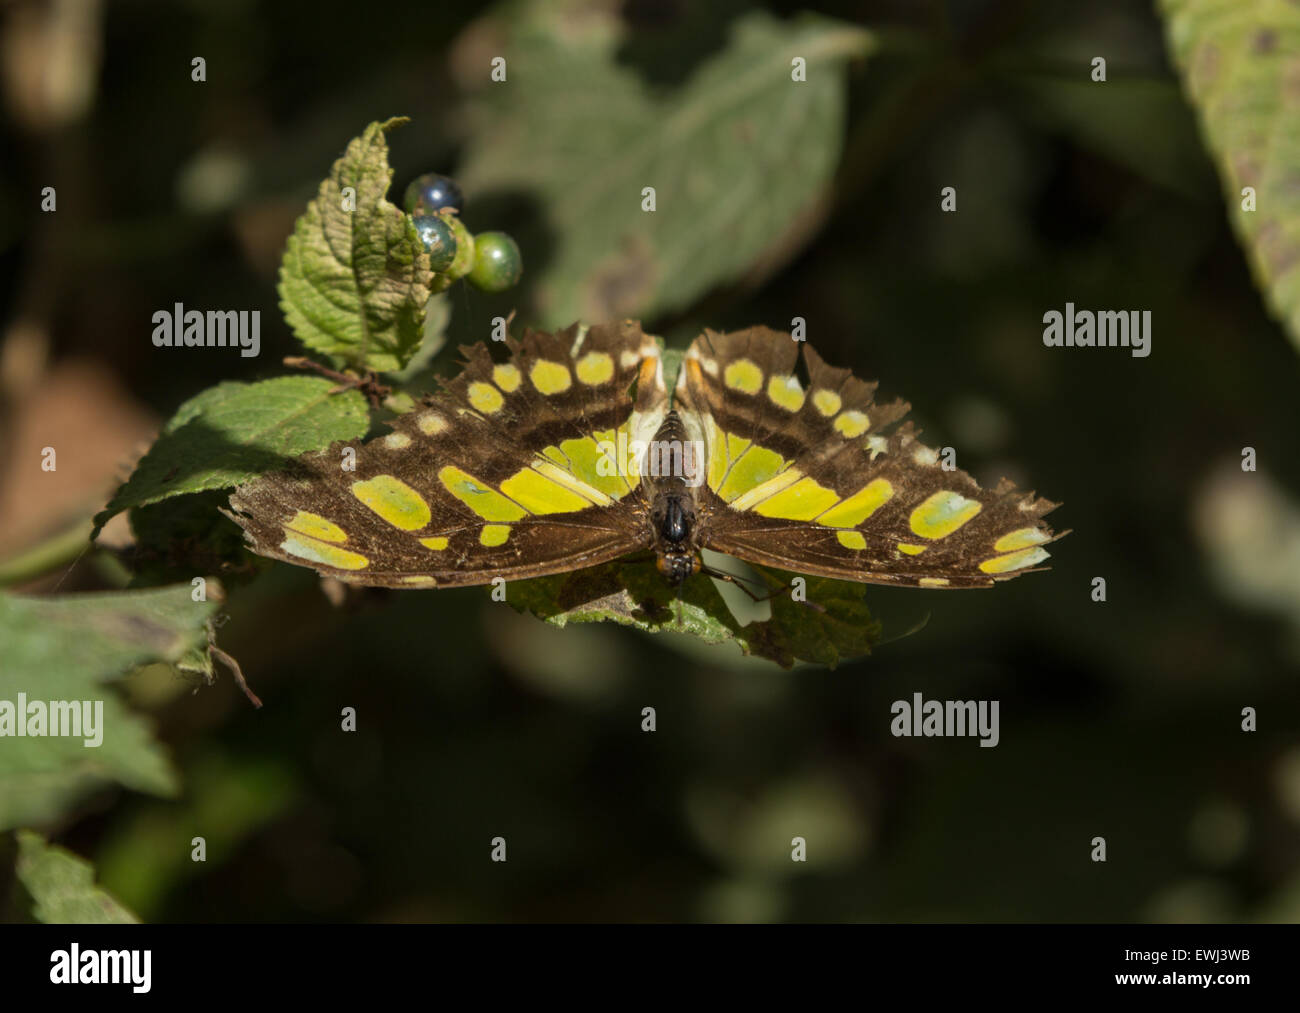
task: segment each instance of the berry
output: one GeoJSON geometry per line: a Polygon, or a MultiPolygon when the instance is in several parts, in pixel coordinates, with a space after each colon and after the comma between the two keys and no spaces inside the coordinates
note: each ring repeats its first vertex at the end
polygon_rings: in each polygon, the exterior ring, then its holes
{"type": "Polygon", "coordinates": [[[404,196],[405,211],[413,216],[431,215],[438,211],[449,209],[459,213],[463,207],[463,198],[459,186],[448,177],[433,172],[417,176],[407,187],[404,196]]]}
{"type": "Polygon", "coordinates": [[[432,290],[436,292],[446,289],[453,282],[469,274],[475,262],[475,239],[456,214],[448,210],[443,210],[435,216],[451,230],[456,244],[454,259],[441,275],[433,281],[432,290]]]}
{"type": "Polygon", "coordinates": [[[504,232],[492,231],[482,233],[475,237],[475,257],[473,267],[469,274],[469,279],[476,287],[489,292],[501,292],[515,285],[522,274],[522,261],[519,248],[514,239],[504,232]]]}
{"type": "Polygon", "coordinates": [[[430,267],[434,272],[443,273],[452,265],[458,250],[458,245],[453,228],[440,217],[429,215],[413,217],[412,221],[422,243],[429,254],[430,267]]]}

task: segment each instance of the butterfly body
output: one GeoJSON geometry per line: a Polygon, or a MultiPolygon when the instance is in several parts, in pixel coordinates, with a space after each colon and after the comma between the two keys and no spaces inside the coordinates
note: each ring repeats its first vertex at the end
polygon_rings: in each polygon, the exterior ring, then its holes
{"type": "MultiPolygon", "coordinates": [[[[644,487],[650,502],[649,517],[655,533],[656,567],[671,585],[677,586],[701,569],[697,538],[698,520],[695,495],[685,474],[673,474],[669,468],[669,473],[651,477],[644,487]]],[[[669,411],[646,451],[654,456],[659,448],[667,448],[669,463],[673,460],[672,448],[688,446],[685,428],[676,409],[669,411]]],[[[683,453],[676,458],[682,465],[679,471],[696,470],[692,464],[695,457],[683,453]]]]}
{"type": "Polygon", "coordinates": [[[710,548],[760,565],[860,582],[936,588],[985,587],[1036,568],[1055,536],[1041,519],[1055,504],[1015,490],[1009,481],[985,490],[963,472],[940,467],[938,454],[918,440],[901,401],[875,402],[874,386],[823,362],[811,347],[762,326],[725,334],[708,331],[681,354],[666,353],[635,321],[548,333],[528,331],[497,361],[483,344],[465,347],[466,368],[412,411],[392,421],[392,431],[355,447],[336,445],[235,490],[230,504],[254,551],[355,583],[407,588],[465,586],[563,573],[650,551],[668,584],[678,585],[701,570],[700,548],[710,548]]]}

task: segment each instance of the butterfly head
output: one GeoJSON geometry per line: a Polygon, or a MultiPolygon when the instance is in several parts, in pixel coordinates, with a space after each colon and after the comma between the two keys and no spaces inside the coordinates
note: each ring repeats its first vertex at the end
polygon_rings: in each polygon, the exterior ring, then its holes
{"type": "Polygon", "coordinates": [[[670,584],[674,586],[680,586],[686,579],[699,571],[702,564],[700,558],[692,552],[664,552],[660,551],[656,563],[657,568],[670,584]]]}

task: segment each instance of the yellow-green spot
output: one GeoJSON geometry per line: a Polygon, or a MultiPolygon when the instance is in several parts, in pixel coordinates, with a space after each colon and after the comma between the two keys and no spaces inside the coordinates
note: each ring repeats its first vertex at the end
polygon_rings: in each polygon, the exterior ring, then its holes
{"type": "Polygon", "coordinates": [[[709,416],[708,448],[709,456],[707,481],[709,488],[716,490],[723,481],[730,463],[730,458],[727,450],[728,438],[713,419],[709,416]]]}
{"type": "Polygon", "coordinates": [[[727,436],[727,452],[729,460],[734,461],[738,458],[752,445],[752,441],[737,435],[729,433],[727,436]]]}
{"type": "Polygon", "coordinates": [[[838,542],[846,548],[859,551],[866,548],[866,540],[862,533],[857,531],[837,531],[838,542]]]}
{"type": "Polygon", "coordinates": [[[727,365],[724,371],[724,382],[727,387],[746,394],[756,394],[761,388],[763,375],[761,369],[753,362],[746,358],[741,358],[727,365]]]}
{"type": "Polygon", "coordinates": [[[620,498],[639,482],[640,477],[635,468],[630,469],[630,473],[626,475],[618,474],[620,462],[616,460],[611,462],[595,440],[588,437],[562,441],[560,447],[563,463],[561,467],[583,483],[614,499],[620,498]]]}
{"type": "Polygon", "coordinates": [[[590,501],[527,466],[503,481],[500,487],[502,492],[534,514],[564,513],[582,510],[592,505],[590,501]]]}
{"type": "Polygon", "coordinates": [[[299,510],[291,520],[286,523],[286,528],[305,535],[328,542],[337,543],[347,542],[346,532],[340,527],[322,516],[305,511],[299,510]]]}
{"type": "Polygon", "coordinates": [[[856,527],[892,498],[894,491],[891,483],[881,477],[869,483],[860,490],[817,518],[817,523],[834,527],[856,527]]]}
{"type": "Polygon", "coordinates": [[[526,516],[527,511],[498,492],[484,484],[455,466],[447,465],[438,472],[438,478],[451,494],[460,500],[480,517],[490,521],[514,521],[526,516]]]}
{"type": "Polygon", "coordinates": [[[608,382],[614,376],[614,362],[610,355],[604,352],[590,352],[585,355],[576,363],[575,370],[580,381],[588,385],[596,385],[608,382]]]}
{"type": "Polygon", "coordinates": [[[538,360],[532,367],[529,374],[533,386],[541,393],[545,395],[555,395],[568,390],[572,382],[570,372],[565,365],[547,360],[538,360]]]}
{"type": "Polygon", "coordinates": [[[911,512],[909,523],[913,533],[931,539],[939,539],[951,534],[975,517],[982,510],[982,505],[977,501],[965,497],[956,492],[944,490],[933,494],[911,512]]]}
{"type": "Polygon", "coordinates": [[[732,508],[738,510],[748,510],[796,482],[803,477],[803,473],[797,469],[788,468],[767,481],[737,497],[731,504],[732,508]]]}
{"type": "MultiPolygon", "coordinates": [[[[536,471],[546,478],[572,492],[586,501],[585,505],[609,506],[616,498],[625,494],[629,490],[625,482],[615,490],[616,496],[612,497],[575,477],[568,471],[547,461],[537,461],[533,466],[536,471]]],[[[611,480],[623,481],[616,476],[611,476],[611,480]]]]}
{"type": "Polygon", "coordinates": [[[504,392],[511,393],[519,388],[522,378],[521,373],[515,365],[507,363],[495,367],[493,373],[493,379],[496,385],[504,392]]]}
{"type": "Polygon", "coordinates": [[[785,467],[787,462],[776,452],[766,448],[751,445],[738,457],[733,457],[731,467],[723,484],[717,491],[720,497],[730,503],[742,494],[763,484],[771,479],[785,467]]]}
{"type": "Polygon", "coordinates": [[[314,563],[344,570],[359,570],[369,566],[369,560],[363,555],[290,531],[286,528],[286,538],[280,545],[281,550],[296,557],[314,563]]]}
{"type": "Polygon", "coordinates": [[[1032,546],[1008,554],[990,558],[980,563],[979,569],[985,573],[992,574],[1003,573],[1035,565],[1050,557],[1049,553],[1039,546],[1032,546]]]}
{"type": "Polygon", "coordinates": [[[767,389],[768,396],[773,403],[790,412],[797,412],[803,405],[805,396],[798,379],[793,376],[772,376],[769,381],[767,389]]]}
{"type": "Polygon", "coordinates": [[[869,427],[869,419],[865,413],[855,410],[848,410],[839,414],[834,421],[834,428],[846,438],[856,438],[866,432],[869,427]]]}
{"type": "Polygon", "coordinates": [[[836,392],[825,389],[818,389],[813,394],[812,398],[815,408],[825,417],[832,417],[840,410],[842,403],[840,395],[836,392]]]}
{"type": "Polygon", "coordinates": [[[766,499],[754,507],[755,512],[768,517],[806,521],[812,519],[838,502],[840,498],[836,492],[819,484],[811,478],[804,477],[788,488],[766,499]]]}
{"type": "Polygon", "coordinates": [[[485,413],[494,413],[502,407],[504,399],[500,391],[490,384],[480,381],[476,381],[469,384],[467,395],[470,403],[476,410],[485,413]]]}
{"type": "Polygon", "coordinates": [[[350,488],[354,496],[385,521],[397,528],[408,531],[416,530],[428,524],[431,518],[430,507],[417,491],[392,475],[380,475],[371,479],[354,482],[350,488]]]}
{"type": "Polygon", "coordinates": [[[486,547],[494,547],[502,545],[507,541],[511,527],[506,524],[488,524],[483,526],[480,533],[480,543],[486,547]]]}
{"type": "Polygon", "coordinates": [[[950,582],[948,578],[932,577],[924,577],[919,580],[920,586],[935,587],[941,587],[948,586],[950,582]]]}
{"type": "Polygon", "coordinates": [[[993,544],[996,552],[1007,552],[1041,544],[1048,540],[1048,535],[1041,529],[1034,527],[1027,527],[1010,532],[1001,537],[993,544]]]}
{"type": "Polygon", "coordinates": [[[422,586],[433,587],[437,585],[437,581],[434,577],[427,575],[411,575],[402,577],[402,583],[414,586],[422,586]]]}
{"type": "Polygon", "coordinates": [[[915,556],[920,554],[926,550],[926,546],[899,542],[896,549],[901,553],[908,555],[915,556]]]}
{"type": "Polygon", "coordinates": [[[400,450],[409,446],[412,442],[410,436],[405,433],[395,432],[384,437],[384,446],[388,449],[400,450]]]}
{"type": "Polygon", "coordinates": [[[421,545],[433,551],[441,551],[447,549],[449,542],[449,538],[444,536],[438,536],[419,539],[421,545]]]}
{"type": "Polygon", "coordinates": [[[417,426],[425,435],[435,435],[444,431],[447,427],[447,421],[440,415],[433,412],[428,412],[421,415],[417,418],[417,426]]]}

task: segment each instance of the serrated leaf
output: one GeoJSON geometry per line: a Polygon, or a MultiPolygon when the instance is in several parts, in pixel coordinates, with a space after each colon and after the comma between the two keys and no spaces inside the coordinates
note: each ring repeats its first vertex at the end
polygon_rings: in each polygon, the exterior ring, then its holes
{"type": "Polygon", "coordinates": [[[48,844],[39,834],[24,830],[17,835],[19,851],[16,869],[18,878],[34,901],[33,916],[44,924],[134,924],[139,920],[106,891],[95,885],[93,865],[64,849],[48,844]]]}
{"type": "Polygon", "coordinates": [[[101,685],[147,662],[164,662],[192,667],[204,654],[207,638],[205,624],[218,607],[220,588],[209,581],[208,601],[193,602],[190,584],[139,592],[117,592],[34,599],[0,593],[0,643],[5,644],[0,671],[0,701],[13,705],[12,720],[19,720],[20,693],[28,705],[36,701],[88,701],[102,705],[102,720],[94,736],[15,736],[16,727],[0,738],[0,829],[52,820],[86,790],[114,781],[140,791],[167,795],[175,791],[176,780],[165,752],[152,739],[147,724],[101,685]],[[86,737],[100,739],[100,745],[86,746],[86,737]]]}
{"type": "Polygon", "coordinates": [[[541,202],[554,251],[532,276],[543,326],[626,317],[649,317],[684,306],[714,286],[736,279],[756,264],[792,253],[806,238],[838,161],[845,119],[846,64],[870,51],[873,37],[860,28],[816,17],[783,22],[756,10],[734,21],[726,49],[704,61],[679,88],[659,93],[618,58],[626,33],[614,6],[576,5],[564,14],[564,31],[555,31],[552,5],[531,4],[512,16],[505,51],[509,78],[486,87],[459,178],[472,197],[485,191],[532,191],[541,202]],[[656,189],[656,211],[642,211],[643,187],[656,189]],[[805,59],[807,81],[792,81],[792,59],[805,59]]]}
{"type": "MultiPolygon", "coordinates": [[[[863,585],[808,577],[805,601],[796,601],[787,590],[771,598],[772,619],[741,626],[708,578],[698,577],[687,580],[678,596],[650,563],[616,562],[603,566],[511,584],[506,599],[517,611],[528,612],[560,628],[570,623],[612,621],[651,633],[672,632],[688,633],[709,643],[736,642],[744,653],[766,658],[788,668],[799,660],[835,666],[839,661],[869,653],[881,633],[863,601],[863,585]]],[[[768,570],[770,586],[776,588],[783,577],[768,570]]]]}
{"type": "Polygon", "coordinates": [[[287,322],[303,345],[354,368],[388,372],[402,368],[421,344],[425,306],[431,294],[429,260],[409,216],[385,198],[392,178],[385,132],[408,121],[401,117],[370,124],[360,137],[353,139],[295,226],[282,259],[278,291],[287,322]]]}
{"type": "Polygon", "coordinates": [[[360,439],[370,426],[366,399],[355,389],[334,394],[335,382],[321,377],[289,376],[251,384],[230,381],[204,391],[181,406],[130,477],[95,519],[95,534],[116,513],[183,494],[234,487],[266,471],[283,467],[289,458],[325,447],[337,440],[360,439]]]}
{"type": "Polygon", "coordinates": [[[1218,163],[1231,220],[1247,251],[1255,276],[1273,313],[1285,324],[1294,343],[1300,348],[1300,158],[1300,134],[1294,128],[1300,113],[1300,92],[1294,71],[1294,55],[1300,48],[1300,7],[1286,0],[1161,0],[1169,46],[1183,76],[1185,88],[1198,110],[1206,140],[1218,163]],[[1249,186],[1256,191],[1256,211],[1243,210],[1242,188],[1249,186]]]}

